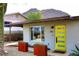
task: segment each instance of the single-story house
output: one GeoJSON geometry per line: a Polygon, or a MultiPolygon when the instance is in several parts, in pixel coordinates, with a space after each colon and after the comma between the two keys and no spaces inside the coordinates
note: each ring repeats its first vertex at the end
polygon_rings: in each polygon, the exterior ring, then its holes
{"type": "MultiPolygon", "coordinates": [[[[33,46],[33,45],[37,43],[42,44],[48,45],[47,46],[48,48],[54,51],[64,51],[70,53],[71,51],[71,50],[75,49],[75,44],[77,44],[78,46],[79,42],[79,16],[74,16],[72,17],[68,14],[64,12],[57,10],[53,9],[49,9],[43,10],[41,12],[43,16],[44,17],[40,19],[42,20],[37,20],[29,21],[27,18],[27,13],[30,12],[35,12],[39,10],[36,9],[30,9],[30,10],[22,14],[25,19],[24,21],[12,23],[9,25],[16,26],[22,25],[23,27],[23,40],[24,42],[28,42],[28,44],[33,46]]],[[[18,13],[17,15],[19,15],[18,13]]]]}

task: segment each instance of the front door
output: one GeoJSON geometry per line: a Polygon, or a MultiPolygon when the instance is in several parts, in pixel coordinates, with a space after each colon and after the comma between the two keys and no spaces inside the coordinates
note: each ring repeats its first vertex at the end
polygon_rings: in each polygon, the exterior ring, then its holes
{"type": "Polygon", "coordinates": [[[66,50],[66,29],[65,25],[56,25],[55,28],[55,40],[56,38],[55,43],[55,51],[65,52],[66,50]]]}

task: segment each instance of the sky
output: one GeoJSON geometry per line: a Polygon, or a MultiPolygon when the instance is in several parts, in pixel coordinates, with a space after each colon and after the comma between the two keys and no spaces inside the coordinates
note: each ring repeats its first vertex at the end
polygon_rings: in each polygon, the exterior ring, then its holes
{"type": "Polygon", "coordinates": [[[36,8],[40,10],[47,9],[55,9],[63,11],[71,15],[72,16],[79,16],[79,1],[77,0],[18,0],[15,2],[9,2],[12,0],[9,0],[6,14],[8,14],[18,12],[22,13],[27,11],[28,10],[32,8],[36,8]],[[22,3],[21,4],[21,2],[22,2],[22,3]]]}

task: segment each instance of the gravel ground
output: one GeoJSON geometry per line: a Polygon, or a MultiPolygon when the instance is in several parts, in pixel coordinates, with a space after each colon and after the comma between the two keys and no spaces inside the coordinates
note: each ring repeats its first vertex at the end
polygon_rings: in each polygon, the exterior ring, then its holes
{"type": "MultiPolygon", "coordinates": [[[[18,51],[18,47],[17,46],[13,46],[11,44],[14,44],[12,43],[9,43],[4,45],[4,49],[6,53],[6,56],[34,56],[34,55],[33,51],[34,53],[33,48],[29,47],[29,51],[28,52],[24,52],[18,51]],[[11,45],[11,46],[6,46],[9,45],[11,45]]],[[[65,53],[66,54],[60,53],[53,53],[53,51],[52,50],[48,50],[48,56],[67,56],[69,54],[65,53]]],[[[15,44],[15,41],[14,43],[15,44]]],[[[16,45],[17,45],[17,44],[16,43],[16,45]]]]}
{"type": "Polygon", "coordinates": [[[16,47],[5,47],[5,49],[7,52],[6,56],[33,56],[33,53],[31,52],[22,52],[18,51],[18,48],[16,47]]]}

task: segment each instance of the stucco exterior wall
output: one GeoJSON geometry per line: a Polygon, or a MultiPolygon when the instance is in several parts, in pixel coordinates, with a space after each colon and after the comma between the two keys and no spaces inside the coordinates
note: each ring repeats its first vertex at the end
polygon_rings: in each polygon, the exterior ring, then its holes
{"type": "Polygon", "coordinates": [[[73,21],[67,21],[66,25],[67,31],[65,32],[67,32],[66,36],[67,34],[66,39],[67,43],[66,41],[67,46],[67,50],[70,54],[71,50],[75,49],[75,45],[76,43],[78,47],[79,45],[79,20],[75,20],[73,21]]]}
{"type": "Polygon", "coordinates": [[[43,43],[47,45],[48,45],[49,48],[53,50],[54,50],[55,44],[55,37],[53,40],[52,37],[50,30],[51,32],[51,26],[60,25],[66,25],[66,42],[67,52],[70,53],[72,49],[76,48],[74,47],[76,43],[79,43],[79,38],[78,40],[79,36],[79,20],[74,21],[70,21],[60,20],[62,21],[58,21],[46,22],[37,23],[25,24],[23,26],[23,30],[24,28],[23,35],[24,35],[23,38],[25,39],[22,39],[26,42],[29,42],[31,44],[35,42],[31,42],[31,38],[30,34],[31,36],[30,31],[30,27],[33,26],[44,26],[44,30],[45,40],[43,43]]]}
{"type": "MultiPolygon", "coordinates": [[[[62,25],[60,24],[65,24],[65,21],[60,22],[62,21],[55,21],[53,22],[45,22],[37,23],[25,24],[23,26],[23,31],[24,29],[23,34],[23,38],[25,39],[22,39],[26,42],[30,42],[28,43],[32,45],[35,43],[31,40],[31,35],[30,28],[33,26],[43,26],[44,28],[44,34],[45,40],[43,41],[42,42],[47,45],[48,45],[48,48],[53,49],[55,45],[55,39],[52,39],[51,28],[51,27],[55,25],[60,25],[58,24],[62,25]]],[[[54,33],[54,35],[55,35],[55,34],[54,33]]]]}

